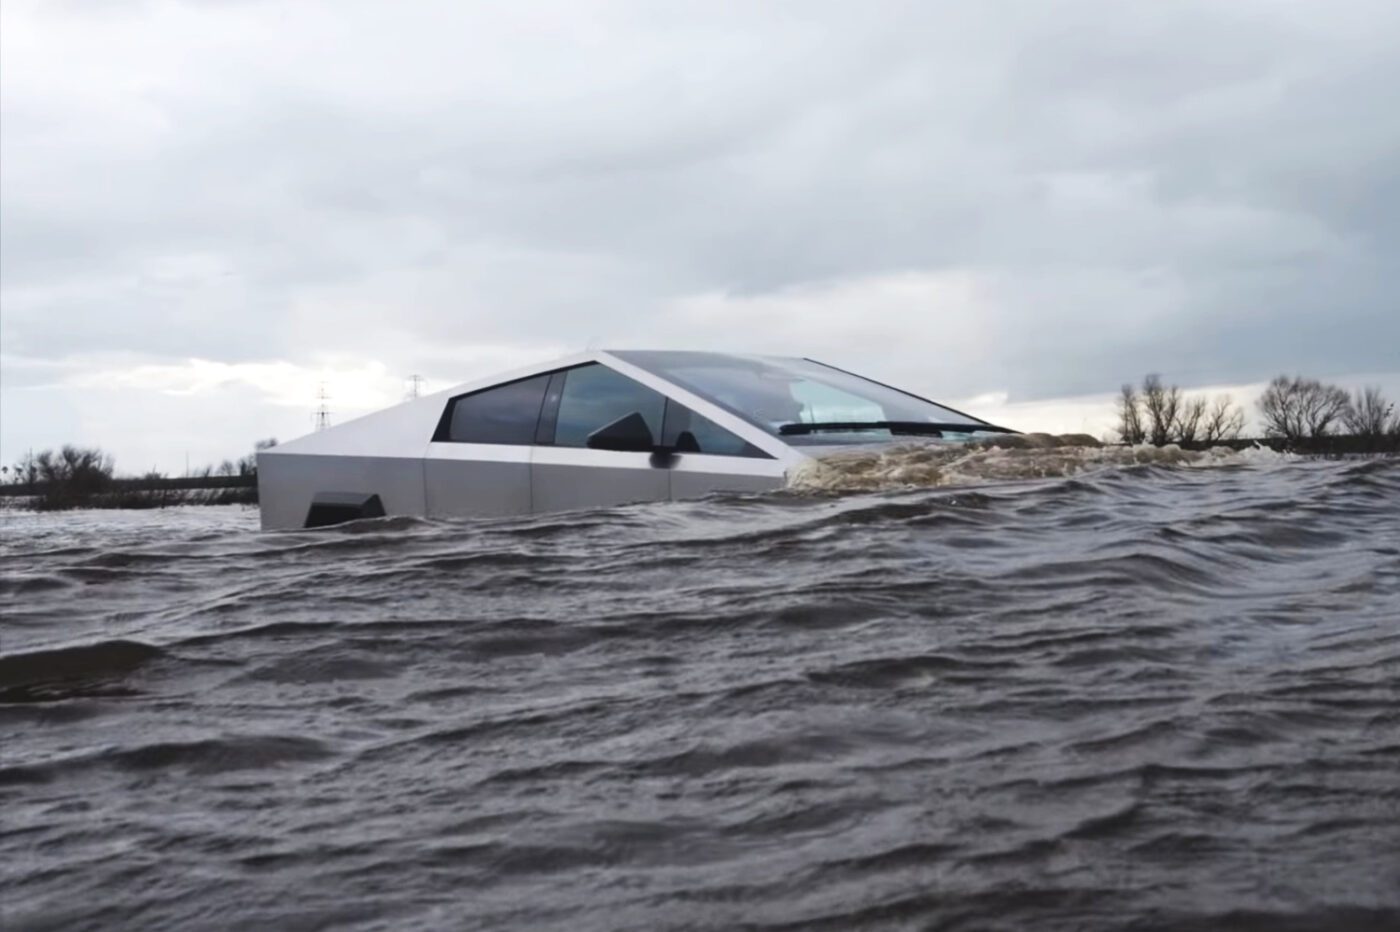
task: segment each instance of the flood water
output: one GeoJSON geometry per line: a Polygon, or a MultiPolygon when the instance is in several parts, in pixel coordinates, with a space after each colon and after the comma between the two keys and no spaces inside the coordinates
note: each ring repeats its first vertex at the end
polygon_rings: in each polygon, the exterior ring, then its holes
{"type": "Polygon", "coordinates": [[[621,929],[1379,929],[1400,927],[1400,463],[1224,459],[1214,463],[1101,464],[1070,478],[959,477],[964,486],[794,492],[463,523],[389,519],[315,532],[260,534],[254,509],[201,507],[153,512],[4,513],[0,607],[0,925],[7,929],[402,928],[621,929]]]}

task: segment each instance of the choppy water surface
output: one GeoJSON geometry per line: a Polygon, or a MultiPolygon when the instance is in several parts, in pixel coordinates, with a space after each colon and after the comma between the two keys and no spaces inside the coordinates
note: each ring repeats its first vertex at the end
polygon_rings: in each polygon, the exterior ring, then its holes
{"type": "Polygon", "coordinates": [[[530,928],[1374,929],[1400,923],[1400,463],[1225,460],[1213,466],[1118,465],[1071,477],[885,492],[778,494],[467,523],[393,519],[319,532],[261,535],[250,509],[5,516],[0,674],[0,918],[5,928],[530,928]]]}

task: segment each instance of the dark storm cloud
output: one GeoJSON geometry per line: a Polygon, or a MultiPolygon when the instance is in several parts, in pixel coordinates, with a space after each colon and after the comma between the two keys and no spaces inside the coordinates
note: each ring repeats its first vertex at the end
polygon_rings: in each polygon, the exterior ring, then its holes
{"type": "MultiPolygon", "coordinates": [[[[883,351],[913,360],[939,353],[941,391],[953,395],[998,388],[1038,397],[1108,388],[1149,368],[1179,373],[1188,382],[1251,381],[1283,368],[1328,373],[1395,369],[1400,320],[1389,257],[1398,253],[1400,118],[1382,98],[1399,81],[1400,12],[1390,3],[765,4],[760,10],[619,3],[531,5],[526,12],[448,4],[133,6],[122,16],[6,6],[3,153],[4,352],[34,360],[102,350],[232,360],[298,357],[319,350],[376,355],[387,347],[612,342],[772,343],[778,331],[717,335],[677,308],[699,294],[742,303],[768,295],[806,294],[813,322],[793,329],[806,339],[797,351],[844,351],[838,320],[815,306],[836,291],[859,308],[858,284],[918,273],[971,276],[976,298],[934,313],[916,287],[878,305],[873,329],[905,338],[883,351]]],[[[802,301],[785,303],[763,321],[806,313],[802,301]]],[[[412,348],[391,362],[407,371],[418,364],[412,348]]]]}

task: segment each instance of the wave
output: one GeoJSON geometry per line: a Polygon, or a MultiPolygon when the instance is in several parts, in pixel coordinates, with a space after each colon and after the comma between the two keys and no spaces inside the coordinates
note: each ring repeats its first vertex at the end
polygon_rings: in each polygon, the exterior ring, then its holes
{"type": "Polygon", "coordinates": [[[54,700],[82,695],[112,694],[116,682],[165,655],[161,649],[138,641],[117,639],[46,650],[0,655],[0,702],[12,703],[54,700]]]}
{"type": "Polygon", "coordinates": [[[24,764],[0,768],[0,786],[49,783],[90,771],[105,769],[137,774],[156,771],[211,775],[263,770],[318,761],[334,756],[334,752],[325,742],[300,735],[252,734],[182,741],[159,741],[128,747],[113,747],[89,754],[81,754],[37,764],[24,764]]]}
{"type": "Polygon", "coordinates": [[[1223,446],[1204,451],[1188,451],[1176,446],[1105,446],[1084,437],[1053,438],[1046,435],[1027,435],[966,444],[952,444],[923,441],[831,453],[802,464],[789,477],[788,488],[799,491],[864,492],[971,485],[992,482],[1069,477],[1092,471],[1116,467],[1147,466],[1158,467],[1255,465],[1287,462],[1294,457],[1260,447],[1237,451],[1223,446]]]}

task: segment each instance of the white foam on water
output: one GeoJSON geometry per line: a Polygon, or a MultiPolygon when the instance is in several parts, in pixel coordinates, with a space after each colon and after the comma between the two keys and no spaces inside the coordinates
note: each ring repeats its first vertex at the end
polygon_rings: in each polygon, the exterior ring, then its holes
{"type": "Polygon", "coordinates": [[[1046,435],[1027,435],[969,444],[915,442],[832,453],[802,464],[789,475],[788,488],[800,491],[880,491],[927,487],[944,487],[999,481],[1068,477],[1099,469],[1140,465],[1204,467],[1285,462],[1295,458],[1260,446],[1238,451],[1221,446],[1202,451],[1186,451],[1175,445],[1102,446],[1080,436],[1057,438],[1046,435]]]}

